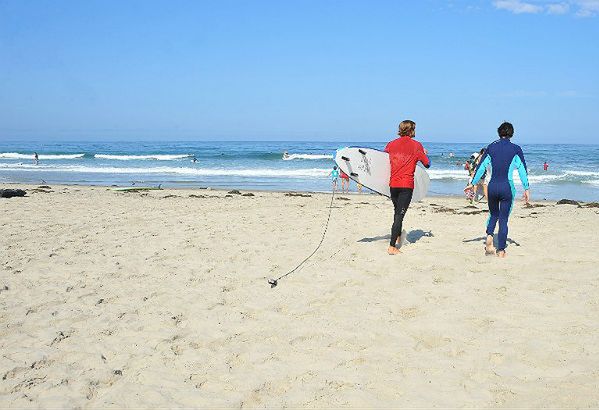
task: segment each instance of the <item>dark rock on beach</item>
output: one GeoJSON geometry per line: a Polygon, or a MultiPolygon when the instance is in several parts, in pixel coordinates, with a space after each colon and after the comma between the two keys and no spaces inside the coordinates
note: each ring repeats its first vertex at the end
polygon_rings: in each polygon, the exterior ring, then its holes
{"type": "Polygon", "coordinates": [[[576,201],[568,199],[562,199],[557,202],[557,205],[573,205],[580,206],[580,203],[576,201]]]}
{"type": "Polygon", "coordinates": [[[285,196],[292,197],[311,197],[311,195],[309,194],[296,193],[292,192],[287,192],[289,193],[285,193],[285,196]]]}
{"type": "Polygon", "coordinates": [[[238,190],[232,190],[228,192],[228,194],[232,194],[241,195],[241,192],[238,190]]]}
{"type": "Polygon", "coordinates": [[[599,208],[599,203],[595,202],[590,202],[592,203],[588,203],[584,205],[583,206],[583,207],[588,208],[599,208]]]}
{"type": "Polygon", "coordinates": [[[241,195],[247,197],[251,197],[256,196],[252,193],[245,193],[241,195]]]}
{"type": "Polygon", "coordinates": [[[19,197],[23,197],[26,195],[26,191],[25,191],[21,189],[0,189],[0,197],[5,198],[19,197]]]}

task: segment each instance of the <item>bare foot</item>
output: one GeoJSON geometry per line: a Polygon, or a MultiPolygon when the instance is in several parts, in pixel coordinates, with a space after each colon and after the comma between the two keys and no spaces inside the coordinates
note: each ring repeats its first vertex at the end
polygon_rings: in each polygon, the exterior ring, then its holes
{"type": "Polygon", "coordinates": [[[496,250],[493,244],[493,236],[489,235],[487,235],[485,246],[485,253],[486,255],[490,255],[495,254],[496,250]]]}
{"type": "Polygon", "coordinates": [[[400,254],[401,252],[399,249],[393,246],[389,246],[388,249],[388,253],[389,255],[393,255],[400,254]]]}
{"type": "Polygon", "coordinates": [[[497,252],[497,256],[501,258],[505,258],[506,257],[506,253],[505,250],[502,250],[497,252]]]}

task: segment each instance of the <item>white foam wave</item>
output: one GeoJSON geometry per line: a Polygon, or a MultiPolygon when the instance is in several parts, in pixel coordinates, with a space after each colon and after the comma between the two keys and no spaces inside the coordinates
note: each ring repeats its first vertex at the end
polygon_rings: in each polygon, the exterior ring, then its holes
{"type": "Polygon", "coordinates": [[[458,180],[468,180],[469,176],[467,172],[463,170],[443,170],[429,169],[427,171],[431,180],[453,179],[458,180]]]}
{"type": "Polygon", "coordinates": [[[283,160],[293,160],[297,159],[312,160],[333,159],[333,155],[312,154],[289,154],[288,156],[283,158],[283,160]]]}
{"type": "MultiPolygon", "coordinates": [[[[41,160],[49,160],[72,159],[76,159],[84,157],[85,154],[57,154],[56,155],[50,154],[39,154],[38,157],[41,160]]],[[[4,153],[0,153],[0,159],[20,159],[33,160],[34,157],[33,153],[29,154],[16,153],[12,152],[8,152],[4,153]]]]}
{"type": "Polygon", "coordinates": [[[196,176],[225,176],[248,177],[277,177],[304,178],[308,177],[315,178],[326,177],[330,171],[329,169],[310,168],[287,170],[263,168],[261,169],[244,169],[218,168],[214,169],[179,167],[157,167],[141,168],[101,167],[69,166],[37,166],[26,164],[20,166],[16,166],[9,164],[0,164],[0,169],[7,171],[50,172],[94,173],[107,174],[170,174],[196,176]]]}
{"type": "Polygon", "coordinates": [[[568,175],[582,176],[586,176],[599,177],[599,172],[585,171],[578,171],[570,170],[565,172],[568,175]]]}
{"type": "Polygon", "coordinates": [[[591,184],[594,185],[598,185],[599,187],[599,179],[595,179],[597,180],[591,180],[583,181],[583,183],[591,184]]]}
{"type": "Polygon", "coordinates": [[[182,159],[192,157],[188,154],[161,154],[139,155],[123,155],[101,154],[95,154],[94,157],[99,159],[118,160],[160,160],[165,161],[182,159]]]}

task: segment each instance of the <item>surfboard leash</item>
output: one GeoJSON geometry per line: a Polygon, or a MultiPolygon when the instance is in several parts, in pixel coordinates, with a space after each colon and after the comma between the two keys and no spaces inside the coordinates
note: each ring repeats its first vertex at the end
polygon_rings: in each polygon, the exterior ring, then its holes
{"type": "Polygon", "coordinates": [[[318,245],[311,254],[307,257],[294,268],[291,270],[275,279],[269,279],[268,284],[273,288],[278,285],[278,281],[286,277],[296,271],[316,253],[322,244],[325,238],[329,223],[332,211],[332,207],[335,194],[335,189],[333,189],[330,202],[328,215],[324,230],[320,241],[318,245]]]}

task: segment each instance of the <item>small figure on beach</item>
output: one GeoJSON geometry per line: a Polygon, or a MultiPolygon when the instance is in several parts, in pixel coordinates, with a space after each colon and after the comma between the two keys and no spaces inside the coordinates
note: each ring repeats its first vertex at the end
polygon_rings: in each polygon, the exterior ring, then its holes
{"type": "Polygon", "coordinates": [[[339,177],[339,171],[336,165],[333,168],[333,169],[329,174],[328,176],[332,178],[332,187],[333,191],[335,191],[337,187],[337,181],[339,177]]]}
{"type": "MultiPolygon", "coordinates": [[[[464,163],[464,169],[468,172],[469,178],[469,182],[473,178],[476,168],[476,160],[478,156],[478,153],[473,153],[468,160],[464,163]]],[[[473,186],[472,188],[469,187],[470,183],[468,183],[464,190],[466,197],[470,204],[474,204],[473,203],[476,197],[476,190],[473,186]]]]}
{"type": "MultiPolygon", "coordinates": [[[[474,190],[475,196],[475,201],[478,202],[482,199],[486,199],[488,194],[488,185],[486,184],[487,170],[486,168],[474,190]],[[481,192],[482,190],[482,198],[481,196],[481,192]]],[[[482,148],[479,153],[475,161],[476,169],[480,164],[485,152],[485,148],[482,148]]]]}
{"type": "Polygon", "coordinates": [[[39,164],[39,157],[37,152],[34,152],[34,164],[37,165],[39,164]]]}
{"type": "Polygon", "coordinates": [[[341,188],[343,193],[348,193],[349,191],[350,181],[349,177],[346,173],[341,170],[340,174],[341,182],[341,188]]]}
{"type": "Polygon", "coordinates": [[[543,165],[543,167],[544,171],[548,171],[549,165],[547,161],[545,161],[543,165]]]}
{"type": "Polygon", "coordinates": [[[485,254],[490,255],[495,254],[502,258],[506,256],[506,246],[508,230],[508,220],[515,199],[514,194],[516,192],[511,171],[517,168],[524,190],[524,199],[527,204],[530,199],[529,183],[525,159],[521,147],[510,142],[515,130],[510,122],[503,122],[498,129],[498,134],[500,138],[488,146],[468,187],[472,189],[482,177],[489,165],[493,171],[488,186],[488,208],[490,214],[486,229],[485,254]],[[494,232],[498,221],[499,222],[498,239],[498,245],[496,250],[493,243],[494,232]]]}
{"type": "Polygon", "coordinates": [[[395,255],[401,253],[397,246],[402,230],[402,223],[411,201],[414,188],[414,173],[419,160],[426,168],[430,168],[430,161],[427,155],[427,151],[423,148],[422,144],[414,139],[416,135],[416,122],[409,120],[405,120],[400,123],[398,132],[399,138],[393,140],[386,145],[385,150],[389,155],[390,160],[391,172],[389,184],[391,197],[394,207],[394,219],[391,230],[391,236],[388,251],[388,255],[395,255]]]}

